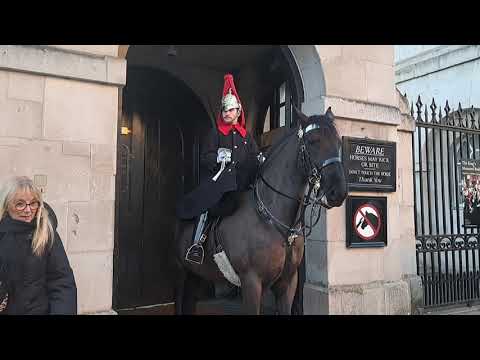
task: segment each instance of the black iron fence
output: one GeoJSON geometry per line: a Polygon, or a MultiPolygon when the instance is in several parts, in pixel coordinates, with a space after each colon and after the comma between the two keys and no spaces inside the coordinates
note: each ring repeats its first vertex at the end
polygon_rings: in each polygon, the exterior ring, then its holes
{"type": "Polygon", "coordinates": [[[451,111],[447,100],[443,113],[433,99],[430,106],[424,105],[418,96],[415,113],[413,103],[410,111],[416,122],[416,130],[413,137],[414,193],[417,274],[422,278],[424,290],[424,307],[473,302],[480,299],[480,261],[479,230],[478,225],[467,225],[464,220],[465,211],[472,211],[465,204],[462,184],[465,184],[461,168],[461,160],[480,159],[480,134],[479,111],[474,107],[464,110],[459,103],[457,111],[451,111]]]}

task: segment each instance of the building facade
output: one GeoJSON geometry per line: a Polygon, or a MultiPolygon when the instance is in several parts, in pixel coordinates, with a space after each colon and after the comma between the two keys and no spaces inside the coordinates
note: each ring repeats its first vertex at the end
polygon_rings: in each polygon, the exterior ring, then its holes
{"type": "Polygon", "coordinates": [[[444,107],[448,99],[451,109],[457,109],[459,102],[464,110],[472,106],[478,107],[480,103],[480,91],[476,85],[480,79],[480,45],[396,45],[395,50],[395,81],[402,94],[406,93],[409,103],[415,103],[420,95],[424,104],[430,105],[433,98],[438,106],[444,107]]]}
{"type": "Polygon", "coordinates": [[[306,242],[306,281],[304,291],[304,314],[411,314],[418,302],[419,283],[415,268],[411,139],[414,128],[407,103],[395,87],[394,46],[300,45],[277,46],[191,45],[49,45],[35,46],[1,45],[0,58],[0,182],[12,175],[27,175],[34,179],[57,214],[60,233],[77,280],[80,314],[113,313],[124,308],[162,304],[169,307],[173,301],[172,280],[175,276],[168,264],[167,243],[172,236],[173,213],[172,206],[176,194],[191,188],[198,173],[198,143],[201,131],[214,123],[225,72],[234,73],[247,116],[247,125],[262,146],[268,146],[282,133],[282,129],[293,124],[288,104],[297,103],[307,115],[323,113],[329,106],[334,111],[339,135],[395,142],[397,146],[396,190],[390,193],[353,192],[349,195],[387,196],[388,205],[388,246],[380,248],[351,249],[346,247],[346,223],[345,206],[329,210],[306,242]]]}

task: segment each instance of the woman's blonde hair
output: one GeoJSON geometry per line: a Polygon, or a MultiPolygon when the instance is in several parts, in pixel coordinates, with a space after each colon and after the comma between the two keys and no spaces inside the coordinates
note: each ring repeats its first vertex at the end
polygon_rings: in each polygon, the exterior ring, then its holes
{"type": "Polygon", "coordinates": [[[32,241],[32,251],[35,255],[40,256],[44,253],[48,245],[52,244],[54,237],[53,227],[49,219],[49,214],[47,210],[44,206],[42,195],[39,189],[36,187],[31,179],[25,176],[21,176],[19,177],[15,177],[7,181],[0,190],[0,220],[4,218],[8,213],[8,205],[13,199],[16,193],[20,191],[30,191],[35,198],[40,204],[35,217],[36,225],[32,241]]]}

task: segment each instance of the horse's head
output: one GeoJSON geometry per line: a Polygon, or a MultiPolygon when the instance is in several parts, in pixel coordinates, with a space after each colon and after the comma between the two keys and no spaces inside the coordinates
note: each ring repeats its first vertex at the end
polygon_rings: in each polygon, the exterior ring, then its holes
{"type": "Polygon", "coordinates": [[[347,189],[345,176],[343,167],[340,157],[340,152],[341,142],[334,123],[335,119],[330,107],[324,115],[315,115],[308,117],[295,107],[294,108],[297,116],[300,120],[301,131],[299,129],[299,136],[303,142],[302,156],[305,170],[307,175],[311,181],[319,182],[320,188],[320,200],[327,208],[340,206],[343,202],[347,194],[347,189]]]}

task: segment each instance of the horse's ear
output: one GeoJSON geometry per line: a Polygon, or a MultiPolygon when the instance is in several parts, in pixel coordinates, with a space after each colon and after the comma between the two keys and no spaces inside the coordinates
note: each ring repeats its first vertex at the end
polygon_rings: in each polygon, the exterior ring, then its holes
{"type": "Polygon", "coordinates": [[[293,104],[293,108],[294,112],[296,115],[301,121],[302,125],[306,125],[308,122],[309,117],[307,116],[302,112],[294,105],[293,104]]]}
{"type": "Polygon", "coordinates": [[[326,112],[325,115],[330,121],[334,121],[335,118],[333,113],[331,109],[331,107],[329,107],[326,112]]]}

